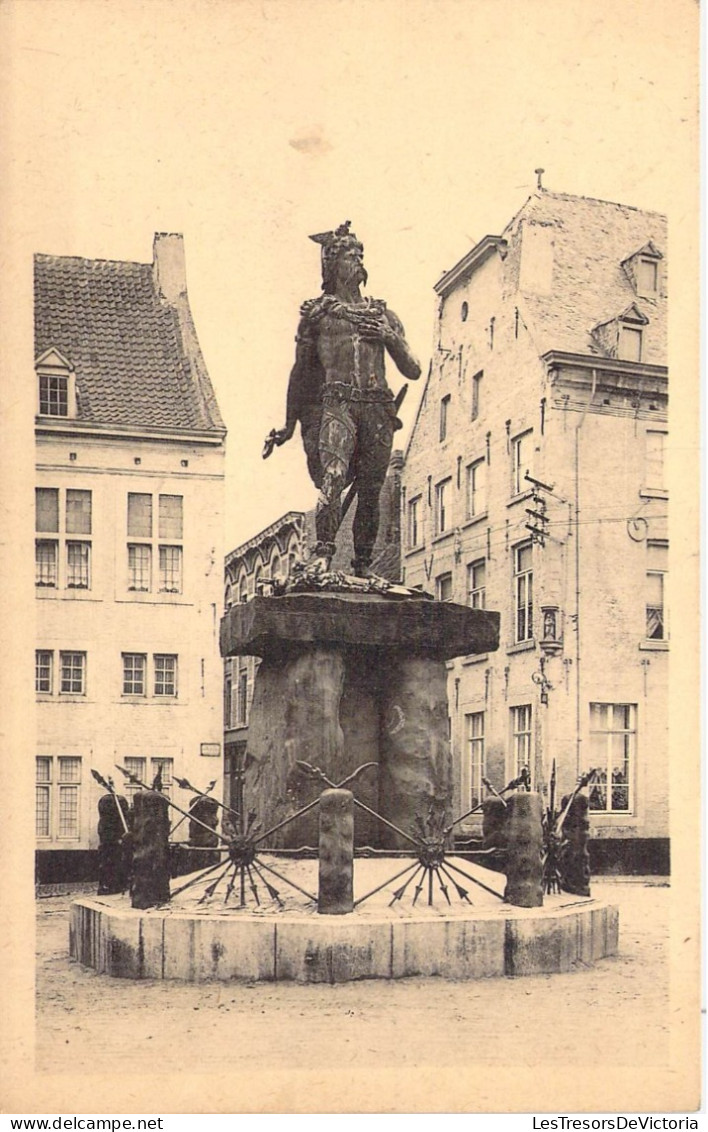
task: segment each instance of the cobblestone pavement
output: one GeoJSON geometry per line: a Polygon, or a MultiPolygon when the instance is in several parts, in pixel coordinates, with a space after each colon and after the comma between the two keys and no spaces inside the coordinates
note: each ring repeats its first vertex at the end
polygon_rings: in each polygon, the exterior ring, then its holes
{"type": "Polygon", "coordinates": [[[269,1065],[275,1070],[338,1067],[411,1067],[432,1062],[449,1067],[504,1062],[523,1065],[607,1066],[661,1067],[668,1061],[668,886],[659,879],[630,878],[594,881],[593,895],[620,906],[620,954],[596,965],[560,975],[462,982],[428,978],[311,986],[259,983],[195,984],[153,981],[133,982],[100,976],[68,960],[68,894],[47,896],[38,899],[38,944],[36,1066],[38,1073],[133,1073],[168,1065],[172,1071],[225,1073],[237,1059],[241,1072],[269,1065]]]}

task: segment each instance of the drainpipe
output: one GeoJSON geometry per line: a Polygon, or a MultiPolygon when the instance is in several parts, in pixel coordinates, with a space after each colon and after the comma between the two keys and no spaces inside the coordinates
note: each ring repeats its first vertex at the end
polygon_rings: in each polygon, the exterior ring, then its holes
{"type": "Polygon", "coordinates": [[[583,410],[575,432],[575,604],[576,628],[576,775],[581,774],[581,686],[580,603],[580,526],[579,522],[580,508],[580,487],[579,464],[580,432],[589,408],[592,403],[596,391],[597,377],[597,371],[593,367],[591,389],[588,400],[583,410]]]}

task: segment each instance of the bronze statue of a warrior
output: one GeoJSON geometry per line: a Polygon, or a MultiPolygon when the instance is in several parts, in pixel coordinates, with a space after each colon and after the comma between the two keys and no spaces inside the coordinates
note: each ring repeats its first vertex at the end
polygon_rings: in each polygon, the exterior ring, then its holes
{"type": "Polygon", "coordinates": [[[266,442],[265,455],[291,438],[299,420],[309,473],[319,492],[316,509],[317,542],[311,567],[326,573],[335,551],[335,540],[342,518],[341,493],[352,482],[359,498],[353,527],[355,575],[367,576],[379,527],[379,496],[388,468],[395,429],[399,426],[394,399],[385,377],[385,351],[391,356],[401,373],[411,381],[420,377],[420,366],[408,347],[401,322],[382,300],[362,297],[361,288],[368,280],[363,264],[363,248],[347,222],[334,230],[309,237],[321,246],[323,295],[303,303],[296,341],[296,358],[289,380],[285,426],[272,432],[266,442]]]}

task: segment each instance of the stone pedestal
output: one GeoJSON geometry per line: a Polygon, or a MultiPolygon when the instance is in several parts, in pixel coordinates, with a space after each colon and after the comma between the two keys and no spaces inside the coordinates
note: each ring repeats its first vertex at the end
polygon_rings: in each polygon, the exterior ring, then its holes
{"type": "MultiPolygon", "coordinates": [[[[493,651],[498,647],[499,613],[409,597],[394,599],[375,594],[321,592],[256,598],[233,606],[221,622],[221,654],[261,656],[250,715],[244,786],[247,808],[256,810],[263,833],[320,796],[327,783],[302,771],[298,762],[320,768],[335,787],[365,762],[376,764],[362,772],[350,786],[356,798],[405,831],[416,832],[416,817],[426,820],[432,812],[444,817],[450,814],[452,791],[445,661],[455,656],[493,651]]],[[[266,843],[274,848],[318,845],[318,820],[315,808],[276,832],[266,843]]],[[[354,812],[355,844],[402,848],[407,842],[357,806],[354,812]]]]}

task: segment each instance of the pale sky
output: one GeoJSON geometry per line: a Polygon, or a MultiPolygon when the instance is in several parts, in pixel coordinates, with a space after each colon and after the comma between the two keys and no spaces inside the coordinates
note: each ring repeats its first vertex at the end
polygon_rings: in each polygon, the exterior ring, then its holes
{"type": "MultiPolygon", "coordinates": [[[[261,0],[139,0],[6,0],[3,10],[8,61],[0,81],[11,146],[10,191],[26,202],[19,242],[28,258],[35,252],[150,262],[154,231],[179,231],[185,236],[189,294],[200,342],[228,429],[226,551],[291,509],[306,509],[315,501],[298,436],[264,463],[260,456],[265,433],[282,423],[299,303],[320,291],[319,250],[307,237],[349,219],[365,245],[370,293],[385,299],[403,320],[410,343],[427,373],[435,308],[433,285],[482,235],[499,232],[535,187],[534,168],[544,166],[546,188],[607,199],[665,212],[678,232],[696,221],[697,8],[691,0],[597,0],[261,0]]],[[[424,381],[409,391],[399,443],[405,443],[424,381]]],[[[390,383],[396,391],[403,380],[389,362],[390,383]]]]}

